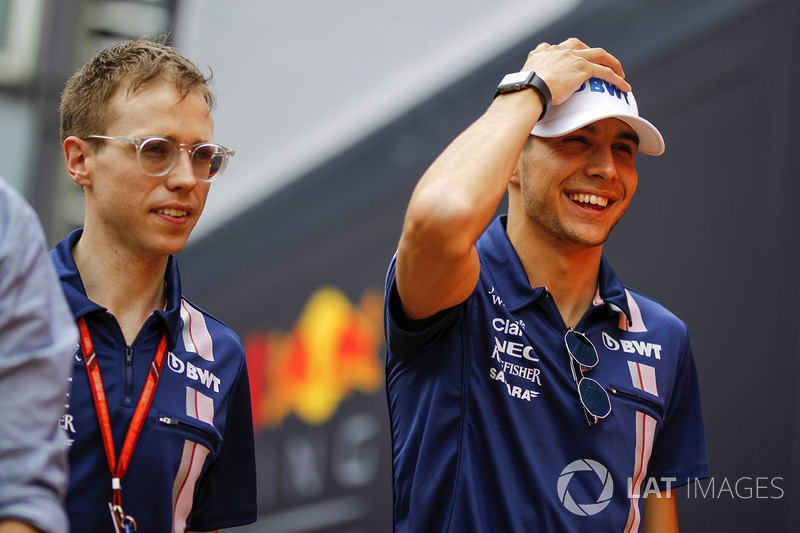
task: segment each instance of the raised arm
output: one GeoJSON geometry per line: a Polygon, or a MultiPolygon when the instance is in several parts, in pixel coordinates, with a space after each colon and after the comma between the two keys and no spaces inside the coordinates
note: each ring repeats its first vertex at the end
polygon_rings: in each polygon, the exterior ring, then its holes
{"type": "MultiPolygon", "coordinates": [[[[523,90],[498,96],[485,113],[453,141],[428,169],[417,184],[407,210],[397,255],[397,286],[404,311],[410,318],[421,319],[463,302],[476,287],[480,268],[475,245],[491,219],[504,195],[510,178],[514,172],[522,150],[543,109],[543,100],[536,90],[523,90]]],[[[566,100],[591,76],[605,79],[625,91],[630,90],[619,62],[602,49],[589,47],[574,37],[557,45],[541,44],[530,52],[522,70],[534,70],[550,89],[554,106],[566,100]]]]}

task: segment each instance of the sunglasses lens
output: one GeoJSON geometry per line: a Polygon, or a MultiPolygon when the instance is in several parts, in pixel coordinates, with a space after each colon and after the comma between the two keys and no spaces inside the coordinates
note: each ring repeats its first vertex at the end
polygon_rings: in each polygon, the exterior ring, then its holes
{"type": "Polygon", "coordinates": [[[601,419],[605,417],[611,412],[611,405],[609,396],[605,389],[596,381],[590,378],[582,378],[578,384],[579,395],[584,406],[591,415],[601,419]]]}
{"type": "Polygon", "coordinates": [[[583,334],[570,330],[565,335],[565,340],[569,351],[573,358],[583,367],[592,368],[598,363],[598,355],[594,346],[583,334]]]}

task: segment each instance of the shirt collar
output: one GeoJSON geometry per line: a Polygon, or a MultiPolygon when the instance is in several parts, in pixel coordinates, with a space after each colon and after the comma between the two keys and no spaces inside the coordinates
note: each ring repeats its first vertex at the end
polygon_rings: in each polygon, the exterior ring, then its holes
{"type": "MultiPolygon", "coordinates": [[[[491,224],[477,243],[483,271],[489,275],[494,286],[501,296],[507,308],[512,312],[526,306],[543,295],[547,291],[545,287],[531,287],[527,275],[517,254],[506,233],[507,215],[502,215],[491,224]]],[[[602,255],[598,278],[598,292],[592,305],[608,305],[625,315],[628,323],[633,322],[624,285],[614,272],[606,257],[602,255]]]]}
{"type": "MultiPolygon", "coordinates": [[[[53,248],[50,254],[57,271],[65,295],[75,319],[79,318],[93,312],[107,310],[89,299],[73,257],[72,250],[84,231],[80,228],[73,231],[53,248]]],[[[165,273],[166,293],[166,309],[154,311],[154,315],[163,323],[167,330],[170,349],[174,347],[180,333],[181,285],[176,256],[170,255],[165,273]]]]}

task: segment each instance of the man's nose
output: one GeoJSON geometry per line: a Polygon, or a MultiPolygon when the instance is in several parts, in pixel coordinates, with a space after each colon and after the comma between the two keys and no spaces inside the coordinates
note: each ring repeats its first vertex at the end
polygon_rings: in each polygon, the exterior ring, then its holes
{"type": "Polygon", "coordinates": [[[198,180],[194,170],[190,153],[184,148],[180,148],[176,156],[177,160],[173,169],[167,174],[166,178],[167,186],[172,189],[180,188],[190,190],[196,186],[198,180]]]}
{"type": "Polygon", "coordinates": [[[593,177],[599,177],[603,179],[615,179],[619,176],[613,150],[611,146],[599,146],[594,148],[589,156],[585,169],[586,174],[593,177]]]}

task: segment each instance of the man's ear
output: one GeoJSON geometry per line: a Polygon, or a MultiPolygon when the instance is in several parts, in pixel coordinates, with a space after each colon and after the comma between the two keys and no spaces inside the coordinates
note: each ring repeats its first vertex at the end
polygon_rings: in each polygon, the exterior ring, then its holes
{"type": "Polygon", "coordinates": [[[510,183],[517,186],[520,186],[522,174],[524,173],[525,159],[530,148],[531,142],[533,140],[533,136],[531,136],[526,143],[521,152],[519,156],[510,178],[510,183]]]}
{"type": "Polygon", "coordinates": [[[522,170],[523,163],[522,158],[524,154],[524,150],[518,159],[518,160],[514,168],[509,180],[512,185],[520,186],[520,178],[522,170]]]}
{"type": "Polygon", "coordinates": [[[84,140],[74,136],[68,136],[63,143],[63,150],[66,168],[73,182],[83,187],[91,185],[91,181],[87,166],[87,158],[95,153],[91,146],[84,140]]]}

